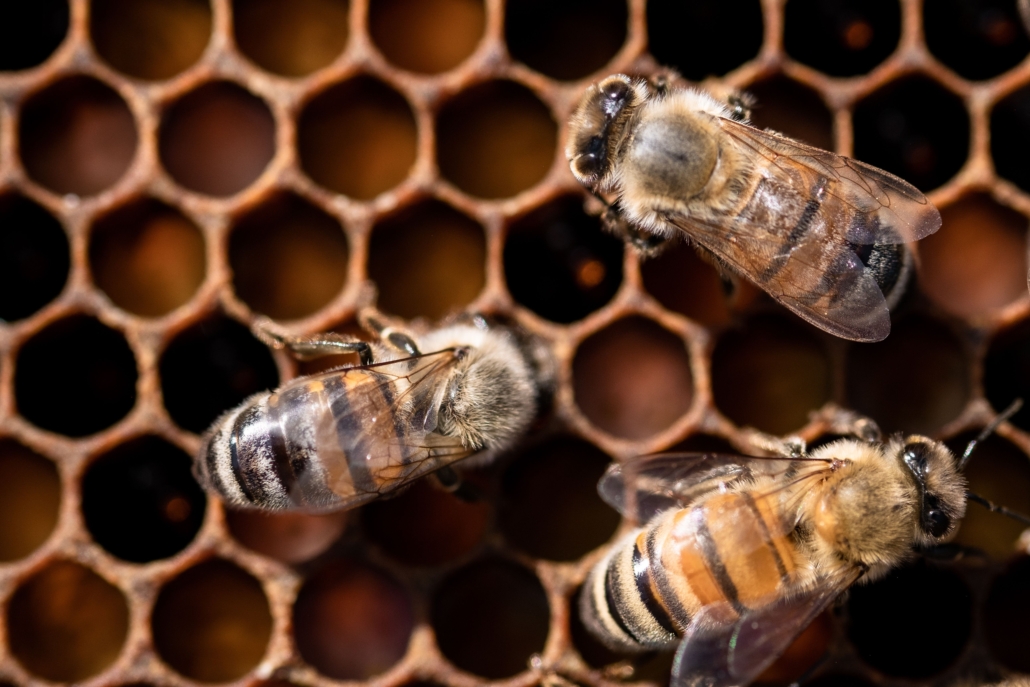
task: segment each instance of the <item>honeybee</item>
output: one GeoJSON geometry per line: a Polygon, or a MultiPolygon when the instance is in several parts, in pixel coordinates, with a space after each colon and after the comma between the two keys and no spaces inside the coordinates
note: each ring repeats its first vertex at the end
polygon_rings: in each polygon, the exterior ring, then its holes
{"type": "Polygon", "coordinates": [[[619,74],[588,88],[570,119],[566,155],[575,178],[608,206],[603,217],[605,227],[623,234],[647,255],[673,236],[683,236],[720,269],[746,277],[800,317],[837,336],[858,341],[882,341],[890,332],[889,308],[900,298],[913,261],[905,244],[933,233],[942,225],[938,211],[916,188],[886,171],[748,125],[748,102],[737,97],[726,104],[700,90],[669,86],[666,79],[650,81],[619,74]]]}
{"type": "Polygon", "coordinates": [[[403,487],[422,476],[438,470],[447,475],[441,481],[453,487],[457,478],[450,466],[463,459],[481,464],[511,446],[531,423],[550,392],[553,365],[544,344],[520,330],[489,323],[481,316],[469,316],[437,329],[416,333],[367,310],[360,315],[361,325],[378,338],[373,344],[333,333],[302,337],[279,336],[265,323],[254,332],[273,347],[285,348],[301,360],[354,351],[361,363],[293,379],[274,391],[257,393],[216,420],[205,435],[194,465],[199,481],[233,506],[316,512],[353,508],[403,487]]]}
{"type": "Polygon", "coordinates": [[[1030,524],[1029,520],[967,491],[962,469],[976,444],[1014,411],[1012,407],[975,439],[958,462],[943,444],[923,436],[896,436],[883,443],[874,422],[842,412],[838,426],[853,435],[808,452],[801,441],[780,443],[777,456],[764,458],[714,454],[675,454],[651,456],[610,467],[598,485],[602,497],[626,516],[648,523],[620,540],[589,573],[580,596],[580,613],[586,627],[612,650],[634,652],[679,646],[673,666],[673,687],[746,685],[762,672],[816,616],[853,584],[875,581],[922,549],[944,542],[956,531],[970,499],[1030,524]]]}

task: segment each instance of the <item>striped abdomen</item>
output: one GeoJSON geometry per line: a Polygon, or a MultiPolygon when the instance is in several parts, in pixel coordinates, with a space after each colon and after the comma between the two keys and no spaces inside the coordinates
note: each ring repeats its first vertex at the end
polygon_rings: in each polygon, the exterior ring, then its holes
{"type": "Polygon", "coordinates": [[[796,575],[799,554],[794,543],[779,532],[776,504],[771,497],[753,497],[745,492],[716,493],[694,508],[666,511],[648,525],[622,541],[590,572],[581,597],[581,613],[587,626],[610,647],[626,651],[673,647],[698,609],[714,604],[725,604],[728,622],[748,608],[766,604],[783,592],[796,575]]]}

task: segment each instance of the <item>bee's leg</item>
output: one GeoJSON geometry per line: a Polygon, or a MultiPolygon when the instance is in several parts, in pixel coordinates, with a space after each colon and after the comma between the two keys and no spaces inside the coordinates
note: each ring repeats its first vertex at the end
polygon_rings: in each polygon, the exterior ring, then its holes
{"type": "Polygon", "coordinates": [[[853,410],[846,410],[835,405],[831,405],[825,409],[814,414],[814,419],[821,419],[825,424],[827,433],[837,434],[856,437],[868,443],[879,443],[883,434],[875,421],[853,410]]]}
{"type": "Polygon", "coordinates": [[[456,496],[459,499],[466,502],[474,502],[482,500],[482,494],[466,481],[462,480],[459,474],[451,466],[447,465],[430,474],[430,476],[433,482],[441,489],[456,496]]]}
{"type": "Polygon", "coordinates": [[[362,326],[380,339],[382,343],[403,355],[410,356],[422,355],[413,337],[401,329],[399,323],[395,323],[382,316],[377,312],[369,309],[362,312],[359,316],[362,326]]]}
{"type": "Polygon", "coordinates": [[[357,353],[362,365],[369,365],[375,361],[370,343],[333,332],[320,333],[308,336],[293,336],[280,334],[272,329],[270,321],[262,319],[256,322],[253,328],[254,335],[265,344],[276,349],[286,349],[299,360],[310,360],[331,355],[357,353]]]}
{"type": "Polygon", "coordinates": [[[807,456],[807,445],[804,439],[798,436],[790,436],[782,438],[762,432],[753,428],[747,427],[742,430],[747,442],[760,451],[792,459],[798,459],[807,456]]]}
{"type": "Polygon", "coordinates": [[[601,217],[602,227],[607,231],[621,237],[626,241],[632,244],[637,251],[646,258],[655,257],[668,244],[669,238],[641,230],[640,228],[625,218],[617,202],[608,205],[601,217]]]}
{"type": "Polygon", "coordinates": [[[745,92],[735,91],[730,93],[727,99],[727,103],[731,111],[731,119],[738,122],[747,123],[750,119],[755,100],[751,94],[745,92]]]}

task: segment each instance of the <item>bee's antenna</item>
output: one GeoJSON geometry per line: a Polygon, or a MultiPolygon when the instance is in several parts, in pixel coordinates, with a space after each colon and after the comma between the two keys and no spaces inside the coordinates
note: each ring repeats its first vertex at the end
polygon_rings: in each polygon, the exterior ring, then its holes
{"type": "MultiPolygon", "coordinates": [[[[958,463],[958,468],[961,472],[968,462],[972,453],[978,444],[994,433],[998,426],[1019,411],[1023,404],[1022,398],[1017,398],[1001,413],[994,418],[981,432],[978,436],[969,442],[958,463]]],[[[986,506],[986,501],[982,501],[986,506]]]]}
{"type": "Polygon", "coordinates": [[[1002,506],[998,506],[985,498],[978,495],[971,491],[967,491],[967,499],[978,503],[985,507],[990,511],[1002,514],[1012,518],[1026,525],[1030,526],[1030,518],[1017,512],[1008,509],[1002,506]]]}

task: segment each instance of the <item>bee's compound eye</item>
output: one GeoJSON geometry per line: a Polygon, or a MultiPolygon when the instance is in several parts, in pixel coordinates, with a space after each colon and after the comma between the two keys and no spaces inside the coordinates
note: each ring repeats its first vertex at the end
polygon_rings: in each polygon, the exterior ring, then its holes
{"type": "Polygon", "coordinates": [[[924,515],[923,529],[933,537],[938,538],[946,534],[950,527],[951,521],[947,514],[938,509],[929,509],[924,515]]]}
{"type": "Polygon", "coordinates": [[[604,139],[600,136],[592,136],[584,147],[580,156],[575,159],[575,172],[581,178],[595,178],[600,176],[602,171],[606,155],[604,139]]]}
{"type": "Polygon", "coordinates": [[[613,80],[603,86],[602,91],[605,97],[602,106],[605,113],[608,117],[613,117],[624,107],[628,98],[630,92],[630,88],[628,84],[621,80],[613,80]]]}
{"type": "Polygon", "coordinates": [[[914,442],[906,445],[903,452],[903,460],[910,470],[918,477],[925,476],[928,468],[928,448],[925,443],[914,442]]]}

